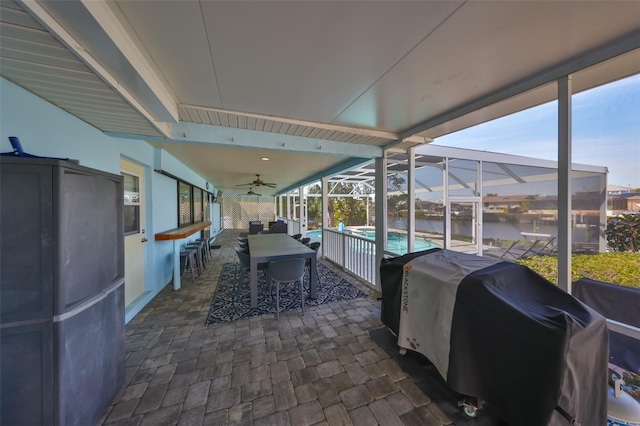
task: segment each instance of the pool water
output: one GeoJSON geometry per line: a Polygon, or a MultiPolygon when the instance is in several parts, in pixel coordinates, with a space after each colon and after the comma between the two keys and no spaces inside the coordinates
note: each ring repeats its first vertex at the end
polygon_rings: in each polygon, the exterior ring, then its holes
{"type": "MultiPolygon", "coordinates": [[[[407,240],[406,235],[392,232],[388,234],[387,241],[388,251],[398,254],[407,254],[407,240]]],[[[416,238],[415,243],[415,251],[421,251],[436,248],[442,248],[438,244],[426,239],[420,238],[416,238]]],[[[356,235],[375,241],[375,230],[368,228],[357,228],[359,229],[345,230],[345,233],[356,235]]],[[[322,238],[322,231],[317,230],[317,231],[306,232],[308,237],[322,238]]]]}

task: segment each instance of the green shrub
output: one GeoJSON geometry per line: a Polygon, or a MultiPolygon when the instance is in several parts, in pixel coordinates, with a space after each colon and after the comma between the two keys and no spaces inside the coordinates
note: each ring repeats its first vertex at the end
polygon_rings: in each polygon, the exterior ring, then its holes
{"type": "Polygon", "coordinates": [[[620,216],[608,218],[607,225],[605,232],[606,237],[609,247],[614,250],[619,252],[630,251],[636,253],[640,251],[640,214],[624,214],[620,216]]]}
{"type": "MultiPolygon", "coordinates": [[[[572,282],[584,277],[596,280],[624,286],[640,288],[640,254],[628,252],[615,252],[608,253],[577,255],[572,255],[572,282]]],[[[528,267],[535,271],[553,283],[557,283],[557,257],[553,256],[535,256],[531,258],[520,260],[519,263],[528,267]]]]}

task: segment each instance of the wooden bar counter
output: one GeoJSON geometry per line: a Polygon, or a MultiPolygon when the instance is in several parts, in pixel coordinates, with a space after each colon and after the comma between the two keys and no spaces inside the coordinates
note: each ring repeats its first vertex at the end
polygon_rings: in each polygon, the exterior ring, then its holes
{"type": "Polygon", "coordinates": [[[174,257],[173,284],[174,290],[179,290],[181,285],[180,268],[180,248],[182,240],[210,226],[212,222],[208,221],[204,221],[182,227],[155,234],[155,241],[173,241],[174,251],[174,257]]]}

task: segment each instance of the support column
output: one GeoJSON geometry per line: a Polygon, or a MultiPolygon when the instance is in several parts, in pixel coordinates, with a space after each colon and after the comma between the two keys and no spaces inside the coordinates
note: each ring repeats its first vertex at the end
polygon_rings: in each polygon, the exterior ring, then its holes
{"type": "Polygon", "coordinates": [[[607,247],[606,234],[605,234],[607,223],[607,206],[608,202],[607,197],[607,174],[602,174],[600,181],[600,212],[598,232],[599,250],[600,254],[606,252],[607,247]]]}
{"type": "Polygon", "coordinates": [[[407,189],[408,193],[407,202],[407,243],[408,241],[407,249],[409,253],[415,251],[415,148],[412,147],[407,150],[408,158],[408,176],[407,189]]]}
{"type": "Polygon", "coordinates": [[[306,237],[307,227],[307,221],[305,205],[304,191],[304,187],[298,187],[299,201],[299,209],[300,231],[301,235],[302,233],[302,238],[306,237]]]}
{"type": "Polygon", "coordinates": [[[450,207],[448,202],[449,198],[449,173],[448,175],[449,158],[448,157],[444,159],[443,170],[443,197],[444,227],[443,244],[443,248],[447,249],[451,249],[451,216],[450,207]]]}
{"type": "Polygon", "coordinates": [[[376,255],[375,254],[376,274],[375,287],[377,291],[382,291],[379,271],[380,264],[387,246],[387,236],[386,232],[387,226],[387,156],[386,151],[382,158],[375,158],[375,233],[376,255]]]}
{"type": "Polygon", "coordinates": [[[571,76],[566,76],[558,80],[558,197],[558,286],[570,294],[571,290],[571,251],[572,247],[571,216],[572,209],[571,202],[571,160],[572,156],[571,147],[572,142],[571,127],[572,119],[571,110],[572,106],[571,102],[572,88],[571,76]]]}
{"type": "Polygon", "coordinates": [[[328,189],[328,177],[322,177],[321,181],[322,201],[322,221],[323,237],[324,235],[324,230],[329,228],[329,219],[328,206],[329,202],[328,189]]]}
{"type": "Polygon", "coordinates": [[[366,202],[366,226],[369,226],[370,222],[370,199],[369,195],[367,195],[365,200],[366,202]]]}

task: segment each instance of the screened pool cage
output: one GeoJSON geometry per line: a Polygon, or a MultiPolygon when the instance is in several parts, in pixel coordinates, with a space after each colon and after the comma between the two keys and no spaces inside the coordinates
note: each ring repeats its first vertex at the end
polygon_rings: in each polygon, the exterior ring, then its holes
{"type": "MultiPolygon", "coordinates": [[[[443,248],[510,259],[536,254],[552,253],[557,243],[558,231],[558,175],[556,162],[517,156],[428,145],[416,148],[414,158],[413,191],[408,191],[411,186],[408,153],[389,154],[387,161],[387,194],[386,198],[388,241],[395,241],[400,245],[396,252],[403,253],[408,250],[409,237],[413,239],[416,250],[434,243],[443,248]]],[[[571,185],[572,227],[572,248],[574,252],[593,252],[604,251],[606,247],[604,232],[606,224],[606,167],[573,164],[571,185]]]]}
{"type": "MultiPolygon", "coordinates": [[[[473,150],[424,145],[411,152],[388,152],[386,162],[386,252],[396,254],[436,247],[508,259],[531,255],[552,253],[557,243],[558,229],[558,182],[557,163],[552,161],[473,150]],[[415,165],[411,172],[411,154],[415,165]]],[[[606,221],[606,167],[574,164],[572,172],[572,252],[579,253],[604,251],[606,247],[604,232],[606,221]]],[[[304,229],[311,230],[322,227],[321,191],[318,184],[306,187],[301,210],[297,192],[276,197],[228,196],[223,197],[223,221],[225,229],[243,229],[250,220],[271,221],[277,218],[305,222],[304,229]]],[[[335,214],[336,199],[352,199],[349,209],[359,208],[360,214],[346,219],[345,232],[373,240],[375,225],[375,166],[374,161],[330,177],[327,197],[330,201],[329,215],[335,214]]],[[[330,217],[327,222],[330,229],[337,230],[338,221],[330,217]]]]}

